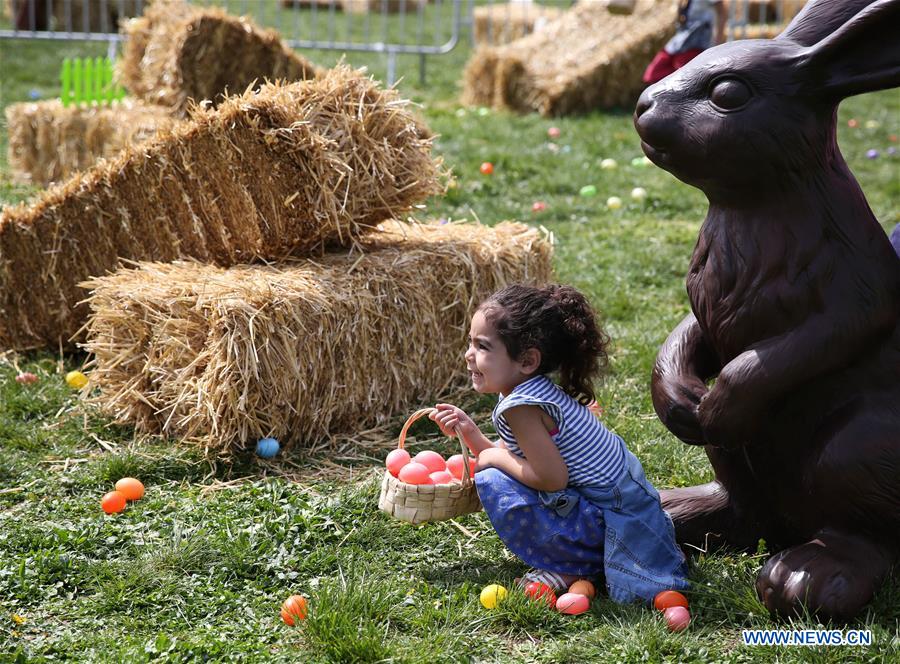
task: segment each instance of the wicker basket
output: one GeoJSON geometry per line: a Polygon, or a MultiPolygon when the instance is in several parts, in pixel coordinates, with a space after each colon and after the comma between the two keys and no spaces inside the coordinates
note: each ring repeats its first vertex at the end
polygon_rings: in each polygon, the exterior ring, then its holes
{"type": "MultiPolygon", "coordinates": [[[[482,509],[474,483],[470,476],[469,455],[461,440],[464,471],[461,483],[454,483],[446,485],[416,485],[403,482],[392,475],[389,471],[385,471],[378,505],[381,510],[401,520],[416,524],[424,522],[446,520],[482,509]]],[[[405,423],[398,438],[398,448],[403,449],[408,429],[417,420],[434,412],[434,408],[425,408],[414,412],[405,423]]]]}

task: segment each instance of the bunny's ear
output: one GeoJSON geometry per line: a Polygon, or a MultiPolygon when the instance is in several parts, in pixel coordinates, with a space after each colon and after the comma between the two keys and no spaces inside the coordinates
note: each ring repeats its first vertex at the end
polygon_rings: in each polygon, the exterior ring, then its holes
{"type": "MultiPolygon", "coordinates": [[[[829,35],[807,49],[804,66],[806,78],[814,88],[813,92],[835,99],[839,99],[866,92],[900,86],[900,41],[897,37],[897,27],[900,23],[900,0],[877,0],[866,6],[829,35]]],[[[832,5],[844,4],[837,0],[829,0],[832,5]]],[[[846,4],[858,4],[851,1],[846,4]]]]}
{"type": "Polygon", "coordinates": [[[792,41],[803,46],[812,46],[833,33],[865,7],[872,4],[873,0],[809,0],[785,29],[775,39],[792,41]]]}

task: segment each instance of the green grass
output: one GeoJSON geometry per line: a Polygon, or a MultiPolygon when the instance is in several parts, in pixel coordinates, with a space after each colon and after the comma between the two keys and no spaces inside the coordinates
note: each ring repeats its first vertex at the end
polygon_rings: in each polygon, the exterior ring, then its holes
{"type": "MultiPolygon", "coordinates": [[[[61,377],[86,358],[45,353],[4,355],[0,364],[0,662],[67,660],[109,662],[175,661],[442,662],[889,662],[900,656],[900,579],[893,577],[854,626],[872,630],[876,642],[869,648],[751,648],[740,645],[741,628],[776,627],[753,594],[753,581],[765,554],[704,554],[691,561],[693,626],[685,633],[670,634],[654,611],[598,600],[585,616],[573,618],[545,611],[516,592],[496,611],[486,612],[477,601],[480,588],[495,581],[509,586],[523,568],[505,551],[482,513],[458,519],[461,530],[446,522],[414,527],[391,520],[376,510],[380,458],[349,462],[345,479],[298,479],[299,454],[262,464],[247,456],[228,465],[207,459],[178,441],[141,438],[84,408],[61,377]],[[118,516],[103,515],[98,499],[122,475],[139,476],[147,486],[147,495],[118,516]],[[293,592],[310,597],[310,618],[295,629],[280,623],[279,604],[293,592]],[[13,376],[28,369],[41,377],[35,385],[18,385],[13,376]]],[[[429,59],[427,85],[418,83],[418,58],[400,59],[401,91],[422,104],[422,112],[439,137],[435,148],[455,173],[456,186],[442,199],[428,202],[427,216],[495,222],[514,218],[547,228],[556,238],[555,266],[559,279],[582,288],[601,311],[614,342],[611,374],[599,393],[607,424],[623,436],[658,487],[689,485],[711,478],[704,455],[674,439],[654,416],[647,385],[657,347],[688,309],[683,279],[705,206],[704,196],[657,169],[630,166],[640,152],[628,110],[555,120],[460,108],[457,85],[468,53],[464,46],[446,56],[429,59]],[[650,192],[645,203],[632,203],[628,192],[637,185],[650,192]],[[614,194],[627,202],[621,210],[607,211],[604,200],[614,194]],[[588,183],[598,187],[596,198],[581,198],[577,191],[588,183]],[[598,168],[602,158],[615,157],[620,167],[609,172],[598,168]],[[547,142],[550,125],[562,129],[554,151],[547,142]],[[482,161],[495,163],[493,177],[478,174],[482,161]],[[536,199],[548,203],[544,213],[530,212],[536,199]]],[[[900,97],[895,90],[848,100],[840,110],[839,140],[844,153],[886,230],[900,221],[898,160],[884,155],[890,133],[900,133],[900,97]],[[864,158],[869,147],[883,151],[878,160],[864,158]]],[[[62,57],[105,55],[103,45],[0,41],[0,106],[28,99],[33,89],[45,98],[58,94],[57,78],[62,57]]],[[[0,131],[0,202],[9,205],[39,192],[12,184],[5,160],[6,130],[0,131]]],[[[382,57],[349,53],[347,60],[384,76],[382,57]]],[[[467,404],[486,422],[490,402],[472,399],[467,404]]],[[[309,55],[321,64],[335,63],[339,54],[322,52],[309,55]]],[[[815,620],[804,619],[794,625],[815,628],[815,620]]]]}

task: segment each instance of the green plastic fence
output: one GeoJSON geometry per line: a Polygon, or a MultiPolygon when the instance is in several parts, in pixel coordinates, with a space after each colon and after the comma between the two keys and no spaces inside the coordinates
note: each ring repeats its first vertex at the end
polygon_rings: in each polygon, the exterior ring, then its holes
{"type": "Polygon", "coordinates": [[[67,58],[63,60],[60,77],[61,85],[61,99],[64,106],[77,105],[110,105],[115,101],[123,99],[126,91],[114,81],[114,65],[110,58],[67,58]]]}

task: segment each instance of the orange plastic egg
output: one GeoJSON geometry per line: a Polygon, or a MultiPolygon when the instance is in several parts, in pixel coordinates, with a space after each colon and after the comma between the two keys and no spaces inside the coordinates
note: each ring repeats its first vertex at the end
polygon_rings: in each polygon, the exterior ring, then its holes
{"type": "Polygon", "coordinates": [[[386,458],[386,467],[388,470],[394,477],[398,477],[401,469],[410,462],[411,458],[409,453],[404,449],[395,449],[388,454],[386,458]]]}
{"type": "Polygon", "coordinates": [[[593,584],[589,580],[581,579],[572,583],[567,591],[570,593],[580,594],[592,599],[596,596],[596,590],[593,584]]]}
{"type": "Polygon", "coordinates": [[[428,472],[436,472],[446,470],[446,463],[444,459],[439,453],[429,450],[421,451],[413,457],[412,461],[423,465],[430,470],[428,472]]]}
{"type": "Polygon", "coordinates": [[[135,478],[127,477],[117,481],[115,485],[116,491],[122,493],[128,501],[133,501],[142,498],[145,492],[144,484],[135,478]]]}
{"type": "Polygon", "coordinates": [[[429,477],[432,484],[436,485],[440,485],[449,484],[453,482],[454,478],[448,471],[444,470],[430,473],[429,477]]]}
{"type": "Polygon", "coordinates": [[[688,608],[689,604],[687,598],[679,592],[672,590],[666,590],[657,594],[654,599],[654,605],[657,610],[664,611],[670,607],[679,606],[686,608],[688,608]]]}
{"type": "Polygon", "coordinates": [[[127,501],[125,495],[118,491],[107,492],[102,498],[101,503],[102,509],[108,514],[118,513],[124,510],[127,501]]]}
{"type": "Polygon", "coordinates": [[[401,469],[398,475],[399,480],[406,483],[419,485],[424,484],[430,484],[430,473],[428,468],[422,464],[417,462],[410,462],[401,469]]]}
{"type": "Polygon", "coordinates": [[[295,624],[295,620],[302,620],[306,618],[308,614],[308,608],[306,599],[302,596],[298,595],[292,595],[283,602],[281,609],[281,618],[287,625],[292,626],[295,624]]]}
{"type": "Polygon", "coordinates": [[[668,628],[672,631],[682,631],[689,626],[691,619],[688,609],[680,605],[676,605],[665,610],[664,615],[668,628]]]}
{"type": "Polygon", "coordinates": [[[494,171],[494,165],[490,162],[483,162],[480,167],[480,172],[484,175],[491,175],[494,171]]]}
{"type": "Polygon", "coordinates": [[[558,597],[556,604],[557,610],[564,614],[577,615],[586,612],[589,608],[590,604],[590,600],[584,595],[573,593],[566,593],[558,597]]]}

